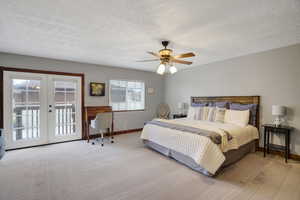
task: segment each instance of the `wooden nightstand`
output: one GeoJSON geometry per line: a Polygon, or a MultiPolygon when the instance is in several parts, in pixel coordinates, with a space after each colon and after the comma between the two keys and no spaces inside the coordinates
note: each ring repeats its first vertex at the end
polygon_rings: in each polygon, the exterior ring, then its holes
{"type": "Polygon", "coordinates": [[[173,114],[173,119],[180,118],[184,118],[188,116],[184,114],[183,114],[173,114]]]}
{"type": "Polygon", "coordinates": [[[285,154],[285,161],[286,163],[288,159],[290,154],[290,133],[293,129],[293,127],[287,126],[277,126],[270,124],[265,124],[264,126],[263,124],[264,130],[264,157],[266,156],[266,152],[269,153],[270,149],[279,151],[283,151],[285,154]],[[270,144],[270,134],[273,134],[281,134],[285,135],[285,146],[270,144]]]}

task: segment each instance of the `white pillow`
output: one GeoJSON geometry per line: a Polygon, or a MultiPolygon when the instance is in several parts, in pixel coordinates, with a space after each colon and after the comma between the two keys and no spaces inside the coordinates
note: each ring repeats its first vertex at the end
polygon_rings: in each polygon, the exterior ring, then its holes
{"type": "Polygon", "coordinates": [[[249,121],[250,111],[248,110],[241,111],[239,110],[226,110],[224,120],[225,123],[229,123],[244,127],[248,125],[249,121]]]}
{"type": "Polygon", "coordinates": [[[199,111],[199,107],[189,107],[189,108],[187,116],[188,119],[194,120],[198,119],[199,111]]]}
{"type": "Polygon", "coordinates": [[[195,111],[193,107],[189,107],[187,115],[188,120],[189,119],[193,119],[195,115],[195,111]]]}
{"type": "Polygon", "coordinates": [[[202,107],[196,107],[195,110],[195,118],[193,119],[197,120],[201,120],[200,119],[201,114],[203,111],[202,107]]]}

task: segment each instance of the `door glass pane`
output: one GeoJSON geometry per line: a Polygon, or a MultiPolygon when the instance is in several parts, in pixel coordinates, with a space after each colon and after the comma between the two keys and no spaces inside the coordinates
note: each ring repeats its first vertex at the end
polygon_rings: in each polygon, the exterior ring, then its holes
{"type": "Polygon", "coordinates": [[[66,95],[66,101],[71,103],[75,102],[75,93],[73,92],[67,92],[66,95]]]}
{"type": "Polygon", "coordinates": [[[39,99],[40,101],[39,95],[40,95],[39,91],[30,91],[29,89],[28,94],[28,103],[31,104],[40,104],[39,99]]]}
{"type": "Polygon", "coordinates": [[[27,133],[26,134],[26,129],[24,128],[15,128],[17,129],[13,129],[13,141],[17,141],[21,140],[26,139],[27,133]]]}
{"type": "Polygon", "coordinates": [[[26,88],[28,80],[18,79],[13,79],[13,89],[27,90],[26,89],[26,88]]]}
{"type": "Polygon", "coordinates": [[[33,91],[39,91],[40,89],[40,81],[38,80],[29,80],[28,89],[28,90],[33,91]]]}
{"type": "Polygon", "coordinates": [[[60,104],[64,105],[66,96],[66,93],[64,92],[56,91],[55,94],[55,100],[56,104],[60,104]]]}
{"type": "Polygon", "coordinates": [[[26,115],[22,115],[20,116],[13,116],[13,128],[23,128],[26,126],[26,122],[25,118],[26,120],[26,115]]]}
{"type": "Polygon", "coordinates": [[[40,137],[40,84],[41,84],[40,80],[13,79],[12,82],[12,96],[13,102],[12,100],[13,120],[12,118],[13,139],[14,141],[36,139],[40,137]]]}
{"type": "Polygon", "coordinates": [[[55,114],[56,120],[55,135],[57,136],[61,136],[72,135],[76,133],[75,127],[75,123],[76,103],[75,105],[76,99],[76,94],[75,96],[76,88],[76,83],[72,81],[54,81],[55,103],[55,114]]]}

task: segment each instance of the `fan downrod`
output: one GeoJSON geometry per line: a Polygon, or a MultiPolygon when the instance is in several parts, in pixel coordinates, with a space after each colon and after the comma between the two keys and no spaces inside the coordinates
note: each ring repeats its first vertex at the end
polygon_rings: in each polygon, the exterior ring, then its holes
{"type": "Polygon", "coordinates": [[[167,45],[168,47],[169,41],[162,41],[162,44],[165,48],[166,49],[167,45]]]}

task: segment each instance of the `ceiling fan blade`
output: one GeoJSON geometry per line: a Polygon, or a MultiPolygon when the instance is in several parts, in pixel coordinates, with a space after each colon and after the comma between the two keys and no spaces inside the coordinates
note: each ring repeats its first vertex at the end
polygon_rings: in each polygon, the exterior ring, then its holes
{"type": "Polygon", "coordinates": [[[150,51],[146,52],[156,57],[160,58],[160,55],[156,53],[152,52],[148,52],[150,51]]]}
{"type": "Polygon", "coordinates": [[[149,59],[147,60],[139,60],[135,62],[147,62],[160,61],[160,59],[149,59]]]}
{"type": "Polygon", "coordinates": [[[171,61],[176,63],[185,64],[189,65],[193,63],[189,61],[180,60],[176,59],[172,58],[174,59],[171,59],[171,61]]]}
{"type": "Polygon", "coordinates": [[[191,52],[190,53],[186,53],[174,56],[175,59],[182,58],[192,57],[196,55],[195,54],[191,52]]]}

